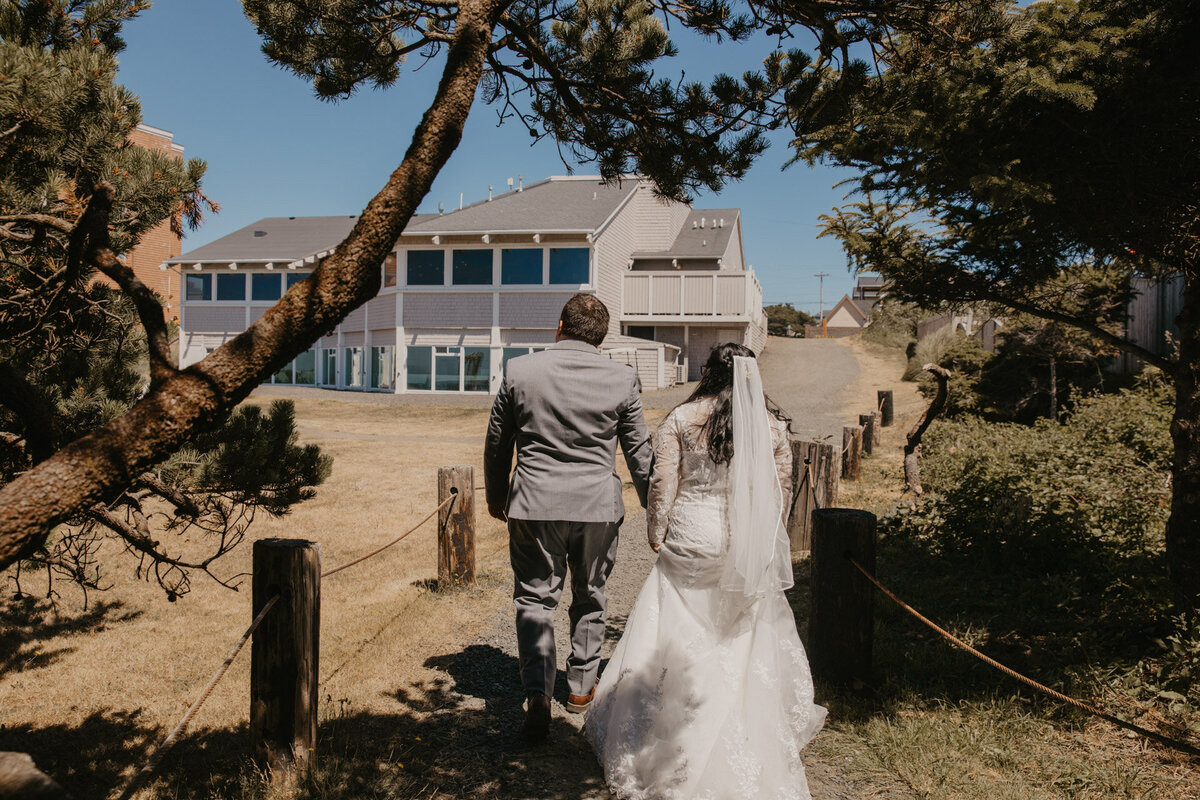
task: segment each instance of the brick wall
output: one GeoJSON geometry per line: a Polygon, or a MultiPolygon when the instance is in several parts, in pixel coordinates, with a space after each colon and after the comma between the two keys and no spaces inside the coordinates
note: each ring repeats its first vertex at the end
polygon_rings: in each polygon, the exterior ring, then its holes
{"type": "MultiPolygon", "coordinates": [[[[168,258],[178,256],[181,252],[181,239],[170,230],[169,221],[164,221],[160,225],[144,234],[137,247],[125,255],[125,262],[145,284],[162,297],[166,303],[168,319],[178,319],[180,298],[179,274],[170,270],[160,270],[159,265],[168,258]]],[[[165,152],[182,159],[183,148],[172,143],[172,133],[139,125],[129,136],[130,142],[148,149],[165,152]]]]}

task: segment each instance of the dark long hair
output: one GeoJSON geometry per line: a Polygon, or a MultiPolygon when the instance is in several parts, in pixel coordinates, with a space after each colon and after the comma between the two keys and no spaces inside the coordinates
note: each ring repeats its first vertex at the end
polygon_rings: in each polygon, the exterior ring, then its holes
{"type": "MultiPolygon", "coordinates": [[[[715,463],[730,463],[733,454],[732,407],[732,389],[735,357],[756,357],[750,349],[735,343],[723,343],[714,347],[704,367],[697,387],[684,403],[692,402],[705,397],[716,397],[716,402],[712,413],[700,431],[708,436],[708,454],[715,463]]],[[[774,402],[765,397],[767,408],[777,417],[790,425],[790,420],[774,402]]]]}

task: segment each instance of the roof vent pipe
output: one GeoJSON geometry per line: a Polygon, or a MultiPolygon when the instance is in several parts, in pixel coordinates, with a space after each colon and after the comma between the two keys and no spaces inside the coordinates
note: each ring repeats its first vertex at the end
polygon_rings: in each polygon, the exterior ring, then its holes
{"type": "Polygon", "coordinates": [[[493,186],[489,184],[488,189],[488,202],[492,201],[493,197],[493,186]]]}
{"type": "Polygon", "coordinates": [[[460,201],[459,210],[463,210],[463,194],[464,193],[460,192],[460,201]]]}
{"type": "Polygon", "coordinates": [[[513,190],[514,182],[513,177],[508,177],[506,181],[507,190],[511,191],[513,190]]]}
{"type": "Polygon", "coordinates": [[[517,192],[523,191],[523,175],[519,174],[518,177],[518,185],[517,192]]]}
{"type": "Polygon", "coordinates": [[[438,207],[438,211],[439,215],[445,214],[444,213],[444,203],[440,202],[439,201],[438,207]]]}
{"type": "Polygon", "coordinates": [[[699,227],[703,230],[706,226],[706,221],[704,217],[701,217],[699,227]]]}

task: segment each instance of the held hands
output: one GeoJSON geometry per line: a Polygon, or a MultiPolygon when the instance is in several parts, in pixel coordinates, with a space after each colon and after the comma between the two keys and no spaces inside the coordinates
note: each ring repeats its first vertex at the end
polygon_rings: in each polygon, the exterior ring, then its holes
{"type": "Polygon", "coordinates": [[[502,522],[506,522],[508,518],[503,507],[498,505],[489,504],[488,505],[488,512],[490,516],[502,522]]]}

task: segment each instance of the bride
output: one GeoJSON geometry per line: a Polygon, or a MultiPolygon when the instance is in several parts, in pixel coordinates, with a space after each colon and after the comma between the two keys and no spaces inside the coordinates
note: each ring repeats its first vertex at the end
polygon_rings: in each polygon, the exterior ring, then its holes
{"type": "Polygon", "coordinates": [[[669,414],[657,434],[647,516],[649,542],[660,555],[627,621],[626,628],[599,683],[584,728],[602,764],[609,787],[621,800],[807,800],[810,796],[799,752],[824,724],[825,709],[813,704],[813,682],[784,590],[792,585],[790,550],[783,524],[784,498],[789,496],[791,461],[786,422],[768,412],[753,352],[735,343],[715,347],[693,396],[669,414]]]}

